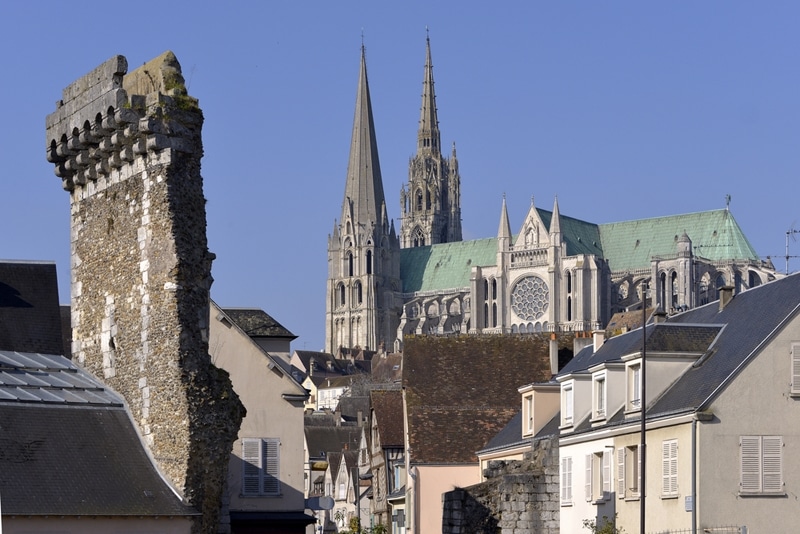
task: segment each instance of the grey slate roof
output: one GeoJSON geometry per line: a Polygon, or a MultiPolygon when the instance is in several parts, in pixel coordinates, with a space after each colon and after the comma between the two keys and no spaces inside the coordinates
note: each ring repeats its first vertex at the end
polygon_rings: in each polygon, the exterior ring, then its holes
{"type": "Polygon", "coordinates": [[[256,308],[223,308],[223,312],[242,330],[250,337],[262,337],[285,338],[296,339],[296,336],[263,310],[256,308]]]}
{"type": "Polygon", "coordinates": [[[0,350],[54,354],[62,354],[64,350],[55,263],[49,262],[0,261],[0,350]]]}
{"type": "Polygon", "coordinates": [[[308,452],[311,458],[321,458],[326,456],[332,452],[340,452],[347,448],[358,450],[360,443],[362,428],[354,425],[330,426],[311,426],[305,425],[304,430],[308,452]]]}
{"type": "MultiPolygon", "coordinates": [[[[647,416],[652,417],[704,409],[745,364],[757,355],[761,344],[770,340],[786,322],[797,315],[800,310],[800,273],[736,294],[723,310],[719,311],[719,301],[667,318],[667,322],[647,325],[647,351],[675,351],[699,354],[698,361],[685,372],[657,399],[647,408],[647,416]]],[[[642,330],[638,329],[610,339],[594,354],[590,346],[581,351],[559,374],[582,373],[592,366],[602,362],[617,361],[624,355],[641,352],[642,330]]],[[[612,423],[621,419],[617,414],[608,421],[612,423]]]]}
{"type": "Polygon", "coordinates": [[[159,475],[148,457],[120,397],[104,388],[100,382],[62,356],[0,351],[0,490],[4,515],[47,516],[178,516],[197,515],[196,511],[184,505],[159,475]]]}

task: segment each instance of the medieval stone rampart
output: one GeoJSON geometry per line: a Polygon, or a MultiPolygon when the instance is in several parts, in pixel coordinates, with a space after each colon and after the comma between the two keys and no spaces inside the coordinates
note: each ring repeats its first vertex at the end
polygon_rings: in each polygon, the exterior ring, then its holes
{"type": "Polygon", "coordinates": [[[443,494],[443,534],[559,534],[559,487],[558,438],[554,437],[535,441],[531,450],[526,452],[522,461],[493,461],[485,471],[486,481],[466,488],[459,488],[443,494]]]}
{"type": "Polygon", "coordinates": [[[187,95],[179,63],[170,51],[128,74],[126,58],[115,56],[66,88],[55,112],[47,117],[47,155],[71,200],[71,293],[73,358],[124,396],[157,465],[181,495],[202,513],[194,531],[214,534],[225,521],[219,512],[230,454],[244,411],[226,373],[212,366],[208,352],[209,293],[213,255],[207,248],[205,204],[200,173],[202,113],[195,99],[187,95]]]}

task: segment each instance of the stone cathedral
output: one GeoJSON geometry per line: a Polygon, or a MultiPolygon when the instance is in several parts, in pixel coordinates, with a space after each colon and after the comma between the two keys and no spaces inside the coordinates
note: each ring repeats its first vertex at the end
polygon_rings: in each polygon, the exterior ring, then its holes
{"type": "Polygon", "coordinates": [[[725,286],[739,292],[780,277],[770,261],[761,261],[728,208],[656,218],[599,224],[562,215],[557,198],[549,211],[532,204],[517,233],[513,233],[503,197],[496,237],[463,242],[461,233],[460,172],[454,143],[448,157],[443,155],[437,112],[430,44],[427,40],[416,154],[410,158],[408,182],[401,187],[399,235],[387,211],[380,168],[363,45],[346,184],[340,217],[329,236],[325,350],[334,354],[342,349],[401,350],[405,334],[511,333],[572,332],[581,335],[607,327],[614,313],[659,306],[668,313],[680,312],[716,300],[718,288],[725,286]]]}

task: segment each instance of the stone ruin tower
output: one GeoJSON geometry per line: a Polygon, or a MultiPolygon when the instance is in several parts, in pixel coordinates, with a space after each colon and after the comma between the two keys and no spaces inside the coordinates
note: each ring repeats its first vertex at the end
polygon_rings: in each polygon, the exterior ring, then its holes
{"type": "Polygon", "coordinates": [[[196,100],[187,94],[178,59],[169,51],[128,74],[126,57],[115,56],[66,88],[55,112],[47,117],[47,157],[71,198],[71,288],[72,358],[125,397],[139,430],[160,470],[187,502],[201,511],[193,531],[212,534],[225,529],[226,516],[220,511],[230,455],[244,412],[227,374],[212,365],[208,351],[209,293],[213,255],[207,248],[205,204],[200,173],[202,113],[196,100]]]}

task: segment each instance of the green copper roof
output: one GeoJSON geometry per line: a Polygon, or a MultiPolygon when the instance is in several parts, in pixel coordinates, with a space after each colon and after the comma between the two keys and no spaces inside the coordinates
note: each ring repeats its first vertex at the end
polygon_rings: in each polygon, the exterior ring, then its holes
{"type": "Polygon", "coordinates": [[[403,281],[403,292],[407,293],[468,287],[470,283],[471,267],[496,265],[497,243],[496,237],[477,240],[447,243],[421,247],[406,248],[401,250],[400,276],[403,281]]]}
{"type": "MultiPolygon", "coordinates": [[[[562,240],[566,242],[568,256],[572,256],[582,254],[594,254],[601,258],[604,257],[598,225],[566,216],[560,214],[560,225],[562,236],[562,240]]],[[[552,211],[549,211],[537,208],[537,212],[549,231],[551,226],[552,211]]]]}
{"type": "MultiPolygon", "coordinates": [[[[723,209],[687,214],[599,225],[560,215],[562,239],[566,242],[568,256],[591,254],[607,259],[612,271],[649,269],[652,256],[674,257],[677,253],[677,243],[684,231],[692,241],[694,255],[713,261],[728,260],[759,260],[758,256],[729,211],[723,209]]],[[[497,261],[497,238],[484,239],[402,249],[400,271],[404,293],[435,291],[469,287],[472,266],[495,266],[497,261]]],[[[538,214],[549,230],[553,212],[537,208],[538,214]]]]}
{"type": "Polygon", "coordinates": [[[609,262],[612,271],[621,271],[648,268],[652,256],[674,256],[677,252],[677,241],[684,232],[692,239],[693,253],[697,256],[712,260],[736,259],[759,260],[758,256],[729,211],[724,209],[695,213],[598,225],[605,257],[609,262]]]}

